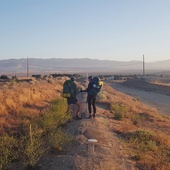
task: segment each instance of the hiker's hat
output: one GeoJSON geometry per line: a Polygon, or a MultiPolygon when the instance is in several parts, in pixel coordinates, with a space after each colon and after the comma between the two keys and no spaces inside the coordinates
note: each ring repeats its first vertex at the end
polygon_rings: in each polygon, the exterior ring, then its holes
{"type": "Polygon", "coordinates": [[[93,78],[94,77],[90,76],[87,78],[91,81],[93,78]]]}
{"type": "Polygon", "coordinates": [[[74,77],[73,76],[69,78],[71,79],[69,80],[74,81],[74,77]]]}

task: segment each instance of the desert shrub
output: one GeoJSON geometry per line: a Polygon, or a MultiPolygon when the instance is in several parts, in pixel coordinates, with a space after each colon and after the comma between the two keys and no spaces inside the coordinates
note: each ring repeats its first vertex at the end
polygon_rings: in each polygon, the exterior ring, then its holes
{"type": "Polygon", "coordinates": [[[26,166],[34,167],[37,163],[38,161],[44,154],[47,149],[46,147],[45,149],[45,144],[41,132],[40,134],[36,127],[32,127],[30,123],[29,130],[26,135],[25,135],[20,138],[19,145],[19,152],[18,150],[19,161],[25,165],[26,166]]]}
{"type": "Polygon", "coordinates": [[[127,111],[127,107],[121,103],[117,103],[115,104],[111,104],[111,111],[115,112],[114,113],[115,119],[117,120],[121,120],[124,116],[124,115],[127,111]]]}
{"type": "Polygon", "coordinates": [[[116,121],[117,120],[121,120],[123,118],[123,114],[121,113],[117,113],[116,111],[115,116],[116,121]]]}
{"type": "Polygon", "coordinates": [[[34,167],[37,163],[40,158],[44,155],[45,151],[47,151],[51,148],[55,148],[57,150],[62,150],[65,145],[69,143],[71,139],[70,136],[59,128],[61,125],[65,124],[68,119],[70,118],[68,114],[66,112],[67,108],[67,104],[66,101],[61,98],[62,99],[57,99],[52,101],[50,107],[42,113],[42,115],[37,117],[32,120],[31,121],[32,125],[29,128],[29,132],[28,130],[24,132],[25,135],[21,137],[20,144],[20,151],[19,151],[21,156],[20,160],[26,165],[30,167],[34,167]]]}
{"type": "Polygon", "coordinates": [[[67,105],[66,100],[65,100],[62,98],[54,100],[53,100],[49,109],[44,115],[43,113],[41,117],[38,121],[39,126],[43,129],[44,129],[44,131],[48,133],[50,131],[52,131],[58,127],[65,124],[66,123],[69,118],[70,120],[70,115],[69,115],[66,113],[67,109],[67,105]]]}
{"type": "Polygon", "coordinates": [[[132,160],[137,161],[141,160],[141,155],[138,153],[137,153],[132,156],[131,157],[132,160]]]}
{"type": "Polygon", "coordinates": [[[133,123],[134,125],[138,124],[141,119],[140,115],[134,112],[128,115],[133,123]]]}
{"type": "Polygon", "coordinates": [[[138,164],[141,169],[169,169],[170,167],[170,147],[163,144],[162,145],[158,139],[157,134],[155,134],[152,132],[144,130],[138,130],[134,132],[126,134],[125,137],[129,143],[134,149],[135,153],[132,157],[131,155],[131,159],[135,161],[138,161],[138,164]]]}
{"type": "Polygon", "coordinates": [[[152,133],[148,131],[144,130],[139,130],[135,131],[135,132],[128,135],[126,137],[129,141],[130,143],[134,144],[136,148],[142,151],[155,150],[158,148],[157,145],[156,140],[155,142],[154,137],[152,133]]]}
{"type": "Polygon", "coordinates": [[[0,169],[5,169],[10,162],[15,159],[16,159],[17,155],[16,154],[17,141],[16,138],[12,137],[14,136],[9,136],[6,134],[2,135],[4,136],[0,136],[0,169]]]}
{"type": "Polygon", "coordinates": [[[51,131],[48,135],[49,142],[51,147],[53,150],[53,151],[57,150],[58,151],[62,151],[64,147],[65,146],[71,142],[72,138],[71,136],[60,128],[56,131],[51,131]]]}
{"type": "Polygon", "coordinates": [[[97,99],[99,102],[103,102],[107,100],[107,92],[103,91],[102,91],[97,95],[97,99]]]}
{"type": "Polygon", "coordinates": [[[160,157],[157,156],[157,153],[155,153],[152,155],[148,153],[149,154],[143,154],[137,164],[139,165],[137,166],[141,168],[139,169],[146,170],[169,170],[170,168],[170,163],[167,159],[165,160],[164,158],[160,157]]]}

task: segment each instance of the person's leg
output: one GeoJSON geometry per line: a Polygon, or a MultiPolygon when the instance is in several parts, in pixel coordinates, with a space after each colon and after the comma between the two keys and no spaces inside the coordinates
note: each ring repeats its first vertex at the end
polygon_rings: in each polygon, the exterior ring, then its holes
{"type": "Polygon", "coordinates": [[[69,104],[67,108],[67,113],[70,114],[71,112],[71,104],[69,104]]]}
{"type": "Polygon", "coordinates": [[[93,117],[95,117],[96,113],[96,98],[95,96],[92,100],[93,110],[93,117]]]}
{"type": "Polygon", "coordinates": [[[89,117],[90,119],[91,117],[92,109],[91,108],[92,100],[90,96],[88,95],[87,99],[88,105],[89,117]]]}
{"type": "Polygon", "coordinates": [[[81,119],[81,116],[79,116],[80,113],[81,103],[78,101],[77,100],[76,107],[77,105],[76,110],[76,118],[77,120],[81,119]]]}
{"type": "Polygon", "coordinates": [[[67,109],[67,114],[70,114],[71,112],[71,99],[69,98],[67,98],[67,106],[68,104],[67,109]]]}
{"type": "Polygon", "coordinates": [[[78,100],[76,104],[77,104],[77,107],[76,116],[80,116],[79,115],[81,108],[81,104],[78,100]]]}
{"type": "Polygon", "coordinates": [[[79,117],[79,114],[81,106],[80,102],[78,101],[76,97],[75,96],[72,100],[72,101],[75,107],[76,104],[77,107],[75,112],[76,116],[75,118],[78,120],[82,118],[79,117]]]}
{"type": "Polygon", "coordinates": [[[67,98],[67,106],[68,104],[67,109],[67,114],[71,116],[70,117],[68,120],[68,122],[71,122],[72,117],[71,108],[72,107],[71,100],[70,98],[67,98]]]}

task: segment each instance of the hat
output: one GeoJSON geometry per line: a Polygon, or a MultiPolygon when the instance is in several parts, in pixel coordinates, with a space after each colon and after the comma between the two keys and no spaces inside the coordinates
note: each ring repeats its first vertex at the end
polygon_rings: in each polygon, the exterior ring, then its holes
{"type": "Polygon", "coordinates": [[[70,77],[70,80],[73,81],[74,81],[74,77],[70,77]]]}
{"type": "Polygon", "coordinates": [[[87,78],[91,81],[93,78],[94,77],[90,76],[87,78]]]}

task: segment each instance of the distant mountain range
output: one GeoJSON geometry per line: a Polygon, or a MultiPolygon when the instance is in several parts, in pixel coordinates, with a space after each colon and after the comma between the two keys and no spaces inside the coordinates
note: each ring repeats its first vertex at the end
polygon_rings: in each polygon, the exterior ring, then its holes
{"type": "Polygon", "coordinates": [[[6,73],[19,73],[26,72],[28,69],[30,73],[52,72],[55,73],[60,72],[58,73],[69,72],[86,72],[107,73],[113,73],[127,74],[134,73],[138,74],[143,73],[143,69],[144,67],[145,73],[158,72],[170,71],[170,58],[169,60],[145,63],[143,67],[143,62],[141,61],[125,61],[127,62],[108,60],[102,60],[85,58],[81,59],[63,59],[59,58],[43,59],[37,59],[33,58],[25,59],[21,58],[23,59],[14,59],[0,60],[0,74],[6,73]]]}

